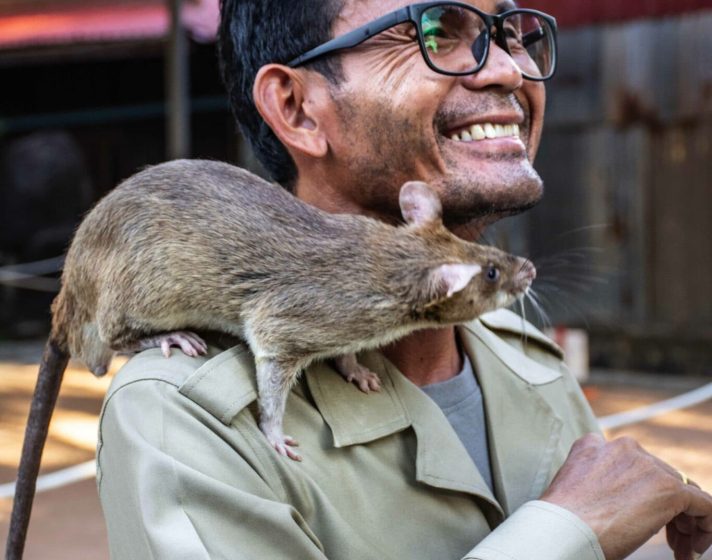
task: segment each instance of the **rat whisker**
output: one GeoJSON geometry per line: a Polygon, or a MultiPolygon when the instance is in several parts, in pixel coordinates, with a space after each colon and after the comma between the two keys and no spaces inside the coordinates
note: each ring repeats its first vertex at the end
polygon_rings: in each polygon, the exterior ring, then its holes
{"type": "Polygon", "coordinates": [[[530,287],[524,294],[528,300],[538,317],[540,324],[547,326],[551,326],[551,321],[542,304],[539,300],[539,295],[530,287]]]}
{"type": "Polygon", "coordinates": [[[538,297],[549,303],[551,307],[558,307],[563,309],[568,312],[572,312],[585,324],[586,328],[589,328],[589,322],[586,314],[582,308],[575,303],[578,300],[568,291],[559,287],[553,286],[544,286],[545,290],[539,290],[538,297]],[[547,294],[548,291],[556,292],[556,298],[551,297],[554,294],[547,294]]]}
{"type": "Polygon", "coordinates": [[[528,291],[532,288],[529,288],[516,299],[519,305],[521,319],[522,329],[522,339],[523,347],[526,349],[528,342],[528,336],[526,330],[526,317],[525,298],[528,291]]]}
{"type": "Polygon", "coordinates": [[[609,227],[612,225],[609,223],[599,223],[572,229],[561,233],[557,235],[554,239],[560,239],[579,233],[586,232],[599,229],[604,229],[609,227]]]}

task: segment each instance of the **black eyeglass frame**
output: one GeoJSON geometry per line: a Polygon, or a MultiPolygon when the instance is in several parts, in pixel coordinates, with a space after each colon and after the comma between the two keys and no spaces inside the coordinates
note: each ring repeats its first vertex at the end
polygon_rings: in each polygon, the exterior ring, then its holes
{"type": "Polygon", "coordinates": [[[330,40],[312,49],[290,61],[287,66],[294,68],[336,51],[355,47],[378,34],[400,24],[410,22],[414,24],[417,31],[419,47],[426,64],[434,71],[441,74],[453,76],[463,76],[477,73],[486,63],[492,38],[491,28],[497,29],[494,38],[496,44],[512,57],[506,42],[506,37],[504,29],[504,20],[516,14],[528,14],[540,17],[549,24],[553,32],[551,69],[547,76],[530,76],[520,68],[523,78],[533,81],[545,81],[553,77],[557,64],[557,26],[555,17],[537,10],[521,8],[506,11],[495,15],[484,12],[471,5],[460,2],[437,1],[412,4],[389,13],[351,31],[330,40]],[[484,21],[487,38],[481,60],[474,69],[462,72],[454,72],[443,70],[434,65],[427,53],[421,19],[424,11],[442,5],[457,6],[475,13],[484,21]]]}

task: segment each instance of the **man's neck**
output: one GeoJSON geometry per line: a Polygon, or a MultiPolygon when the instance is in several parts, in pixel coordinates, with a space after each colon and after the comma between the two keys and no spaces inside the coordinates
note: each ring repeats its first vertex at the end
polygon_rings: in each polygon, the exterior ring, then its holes
{"type": "Polygon", "coordinates": [[[454,326],[440,329],[431,329],[417,331],[393,343],[382,349],[382,353],[411,381],[418,386],[422,386],[447,380],[457,375],[463,367],[462,357],[458,347],[456,332],[454,326]]]}
{"type": "MultiPolygon", "coordinates": [[[[418,386],[422,386],[447,380],[457,375],[463,368],[462,357],[458,347],[456,332],[454,326],[440,329],[431,329],[418,331],[383,348],[382,353],[409,379],[418,386]]],[[[301,173],[295,188],[295,195],[304,201],[323,210],[333,213],[342,213],[365,214],[375,218],[385,219],[384,217],[369,213],[365,209],[356,206],[346,198],[342,189],[331,187],[326,174],[307,174],[301,173]]],[[[481,232],[481,228],[472,224],[456,233],[465,238],[477,238],[481,232]]]]}

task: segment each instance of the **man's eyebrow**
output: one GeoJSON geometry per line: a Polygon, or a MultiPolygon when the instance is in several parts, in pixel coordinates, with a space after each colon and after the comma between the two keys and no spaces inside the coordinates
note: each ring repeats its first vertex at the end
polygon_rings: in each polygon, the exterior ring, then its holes
{"type": "Polygon", "coordinates": [[[515,9],[518,7],[516,2],[513,0],[503,0],[498,2],[496,6],[496,13],[499,14],[509,10],[515,9]]]}

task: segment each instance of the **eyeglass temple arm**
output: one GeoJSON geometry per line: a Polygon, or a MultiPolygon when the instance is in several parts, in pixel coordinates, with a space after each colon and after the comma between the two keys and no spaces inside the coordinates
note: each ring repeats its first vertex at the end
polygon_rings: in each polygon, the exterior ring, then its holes
{"type": "Polygon", "coordinates": [[[545,30],[540,27],[527,33],[522,36],[522,44],[525,48],[531,45],[544,38],[546,34],[545,30]]]}
{"type": "Polygon", "coordinates": [[[287,66],[292,67],[296,67],[333,51],[351,48],[356,46],[362,43],[368,39],[394,26],[411,20],[411,16],[410,5],[385,15],[361,27],[355,29],[341,36],[328,41],[317,47],[306,52],[289,62],[287,66]]]}

